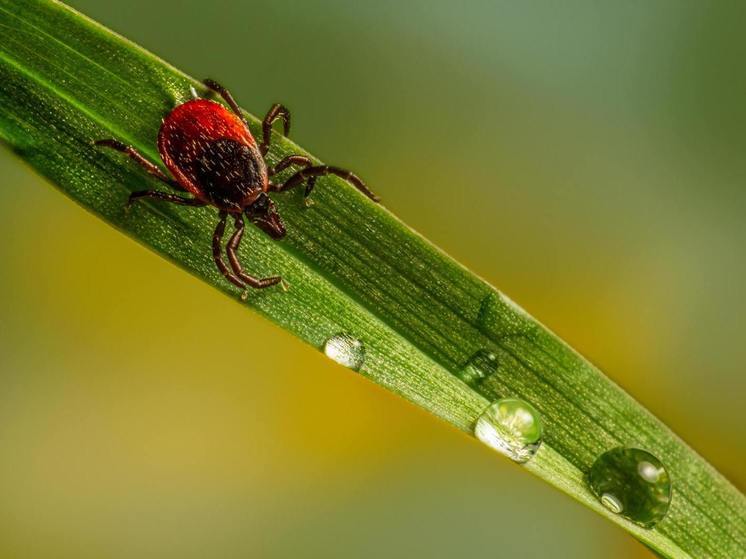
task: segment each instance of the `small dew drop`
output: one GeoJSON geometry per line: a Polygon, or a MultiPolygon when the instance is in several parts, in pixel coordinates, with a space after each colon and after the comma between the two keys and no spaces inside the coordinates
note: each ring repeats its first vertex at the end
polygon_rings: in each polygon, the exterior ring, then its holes
{"type": "Polygon", "coordinates": [[[482,299],[477,316],[477,322],[484,331],[494,337],[503,338],[517,336],[529,336],[537,329],[537,323],[527,314],[525,310],[502,293],[495,291],[491,291],[482,299]]]}
{"type": "Polygon", "coordinates": [[[497,372],[498,366],[498,360],[496,355],[488,350],[482,349],[475,353],[469,360],[466,365],[459,373],[460,378],[465,382],[471,386],[475,386],[479,384],[486,378],[497,372]]]}
{"type": "Polygon", "coordinates": [[[527,311],[506,295],[500,291],[499,296],[501,300],[505,305],[511,309],[518,315],[525,318],[531,318],[527,311]]]}
{"type": "Polygon", "coordinates": [[[645,528],[651,528],[666,516],[671,500],[672,490],[669,475],[663,464],[654,456],[648,452],[640,449],[620,447],[605,452],[596,459],[588,475],[588,483],[593,492],[607,509],[628,519],[645,528]]]}
{"type": "Polygon", "coordinates": [[[324,352],[326,356],[338,363],[353,370],[357,371],[363,366],[365,359],[365,348],[363,342],[348,333],[339,333],[327,339],[324,345],[324,352]]]}
{"type": "Polygon", "coordinates": [[[486,445],[507,456],[518,463],[525,463],[537,453],[542,441],[543,427],[539,412],[528,403],[522,400],[514,398],[506,398],[496,401],[487,407],[477,421],[475,427],[475,436],[486,445]]]}

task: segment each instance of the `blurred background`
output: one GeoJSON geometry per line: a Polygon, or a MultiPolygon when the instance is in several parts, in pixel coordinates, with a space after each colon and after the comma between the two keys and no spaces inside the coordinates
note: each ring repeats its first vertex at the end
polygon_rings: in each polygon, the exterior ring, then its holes
{"type": "MultiPolygon", "coordinates": [[[[293,111],[293,139],[323,159],[356,170],[382,195],[388,208],[467,266],[499,287],[602,368],[741,488],[746,484],[745,334],[746,234],[746,91],[744,6],[728,2],[448,2],[440,0],[320,1],[76,0],[69,3],[197,77],[213,76],[228,85],[242,105],[257,115],[279,100],[293,111]]],[[[165,262],[71,203],[6,151],[0,151],[0,262],[0,457],[0,556],[9,557],[481,558],[487,557],[628,558],[653,556],[625,533],[454,429],[324,358],[321,354],[165,262]],[[224,348],[245,347],[253,342],[263,349],[249,357],[224,348]],[[220,344],[205,344],[205,335],[217,329],[220,344]]]]}

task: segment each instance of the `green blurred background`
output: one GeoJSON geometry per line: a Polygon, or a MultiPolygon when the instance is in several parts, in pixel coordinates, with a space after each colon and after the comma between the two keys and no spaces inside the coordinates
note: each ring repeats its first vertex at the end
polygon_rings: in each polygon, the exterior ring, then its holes
{"type": "MultiPolygon", "coordinates": [[[[328,1],[76,0],[71,4],[197,77],[213,76],[229,86],[243,106],[260,115],[276,100],[292,108],[295,140],[323,159],[357,170],[383,196],[387,207],[467,266],[494,283],[605,370],[740,487],[746,482],[746,413],[744,409],[746,242],[746,107],[744,4],[717,2],[448,2],[440,0],[358,2],[328,1]]],[[[648,551],[616,528],[454,429],[324,358],[321,354],[137,245],[71,203],[6,151],[0,151],[0,258],[3,272],[0,281],[0,555],[4,557],[256,557],[260,558],[651,557],[648,551]]]]}

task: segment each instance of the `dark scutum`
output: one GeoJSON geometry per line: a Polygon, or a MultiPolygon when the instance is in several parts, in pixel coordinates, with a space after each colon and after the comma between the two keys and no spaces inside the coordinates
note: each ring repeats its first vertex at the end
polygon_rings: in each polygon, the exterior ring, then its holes
{"type": "Polygon", "coordinates": [[[263,183],[262,168],[255,152],[249,147],[231,139],[221,139],[207,143],[203,151],[193,163],[193,170],[198,183],[212,202],[220,207],[241,209],[241,203],[251,190],[261,189],[263,183]]]}

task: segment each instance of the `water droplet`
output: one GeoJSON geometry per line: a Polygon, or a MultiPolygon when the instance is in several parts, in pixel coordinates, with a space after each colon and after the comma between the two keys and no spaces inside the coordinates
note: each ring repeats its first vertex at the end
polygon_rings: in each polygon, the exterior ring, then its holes
{"type": "Polygon", "coordinates": [[[529,335],[536,330],[537,324],[525,310],[505,295],[496,291],[487,294],[482,301],[478,312],[477,321],[481,329],[491,335],[498,338],[529,335]]]}
{"type": "Polygon", "coordinates": [[[466,365],[459,373],[459,377],[465,382],[471,386],[475,386],[479,384],[486,378],[490,376],[496,372],[498,368],[498,360],[496,355],[492,352],[482,349],[475,353],[469,360],[466,365]]]}
{"type": "Polygon", "coordinates": [[[500,292],[499,297],[502,303],[504,304],[513,311],[520,317],[529,319],[531,318],[528,312],[522,307],[517,303],[510,298],[504,293],[500,292]]]}
{"type": "Polygon", "coordinates": [[[539,412],[533,406],[522,400],[514,398],[506,398],[497,401],[487,407],[477,421],[475,427],[475,435],[482,442],[519,463],[527,462],[535,455],[541,445],[543,428],[539,412]]]}
{"type": "Polygon", "coordinates": [[[671,484],[669,476],[663,464],[655,456],[641,449],[619,447],[606,452],[597,458],[588,474],[588,483],[593,492],[607,509],[628,519],[645,528],[651,528],[666,515],[671,499],[671,484]]]}
{"type": "Polygon", "coordinates": [[[365,357],[365,348],[363,342],[348,333],[339,333],[327,339],[324,345],[324,351],[327,356],[338,363],[353,370],[358,371],[364,363],[365,357]]]}

